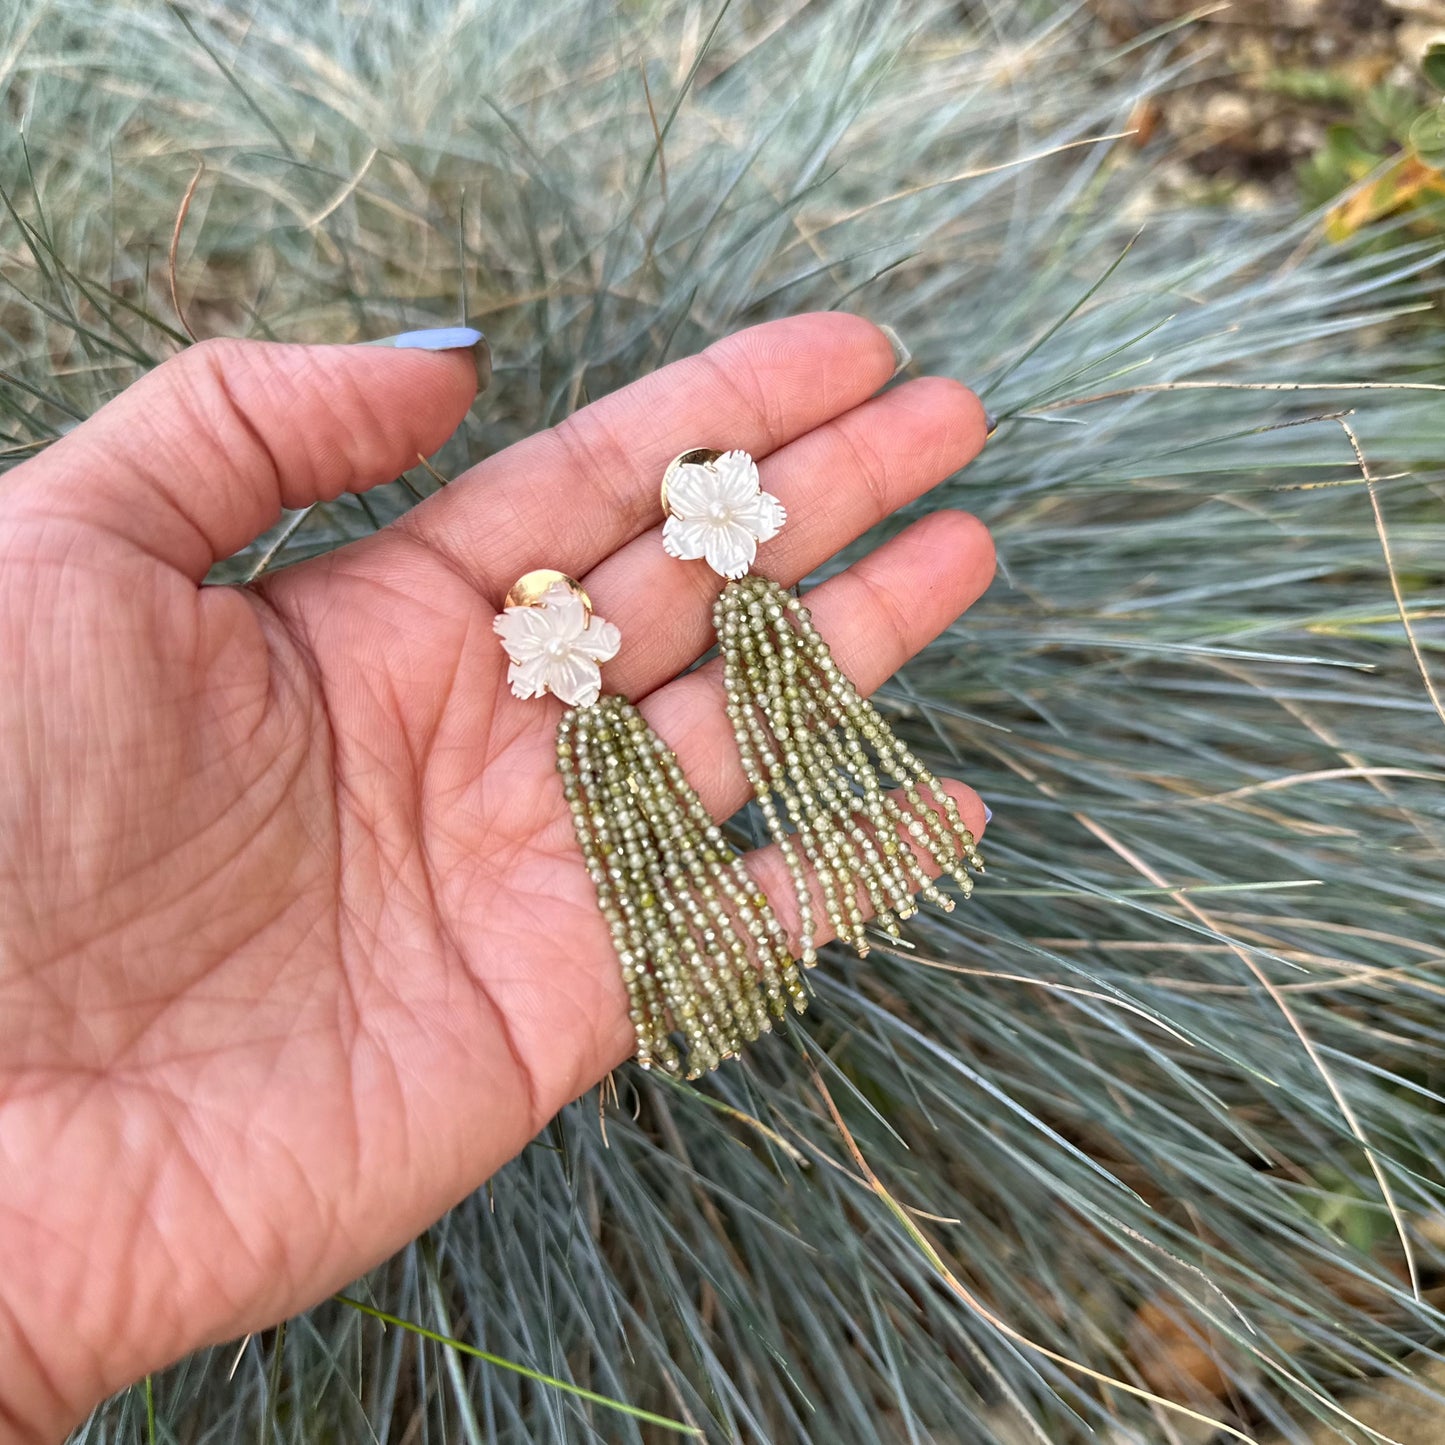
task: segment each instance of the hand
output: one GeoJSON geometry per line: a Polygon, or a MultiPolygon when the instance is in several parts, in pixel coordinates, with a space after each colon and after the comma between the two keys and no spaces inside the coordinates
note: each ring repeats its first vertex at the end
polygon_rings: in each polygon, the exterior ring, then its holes
{"type": "MultiPolygon", "coordinates": [[[[924,378],[875,396],[894,368],[888,340],[860,318],[823,313],[760,326],[659,371],[481,464],[384,532],[241,589],[199,586],[211,563],[240,549],[292,508],[385,482],[445,442],[474,396],[472,353],[209,341],[168,362],[0,483],[0,919],[0,1441],[53,1440],[105,1395],[192,1348],[262,1327],[315,1302],[401,1246],[520,1149],[549,1117],[631,1053],[626,997],[554,772],[555,700],[515,701],[491,619],[517,575],[543,565],[576,575],[624,640],[603,687],[635,698],[720,819],[746,799],[716,665],[678,677],[709,645],[714,574],[663,555],[657,487],[667,460],[697,444],[749,449],[791,517],[759,568],[787,584],[968,461],[985,440],[980,403],[957,383],[924,378]]],[[[873,689],[954,619],[990,581],[992,544],[972,517],[933,513],[810,595],[818,626],[861,689],[873,689]]],[[[787,876],[767,852],[752,863],[789,922],[787,876]]],[[[951,784],[969,827],[982,832],[982,804],[951,784]]]]}

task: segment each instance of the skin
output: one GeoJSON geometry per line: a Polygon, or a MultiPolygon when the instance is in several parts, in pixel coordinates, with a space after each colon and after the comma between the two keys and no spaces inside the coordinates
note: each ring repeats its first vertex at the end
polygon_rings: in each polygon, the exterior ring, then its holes
{"type": "MultiPolygon", "coordinates": [[[[651,375],[479,465],[385,532],[242,588],[200,588],[205,572],[293,508],[384,482],[442,445],[474,398],[471,354],[210,341],[174,357],[0,484],[0,1166],[0,1443],[56,1441],[100,1399],[193,1348],[267,1326],[325,1297],[416,1235],[523,1147],[549,1117],[630,1055],[626,996],[553,770],[557,701],[515,701],[490,621],[518,574],[545,565],[577,576],[624,639],[603,686],[636,699],[719,819],[746,800],[716,666],[677,676],[707,649],[718,577],[662,553],[657,483],[668,459],[698,444],[749,449],[791,518],[758,567],[787,584],[970,460],[986,436],[978,399],[956,382],[920,378],[875,396],[894,368],[887,338],[863,319],[830,312],[748,329],[651,375]]],[[[810,594],[817,626],[863,691],[879,685],[985,590],[994,569],[988,533],[966,514],[934,512],[810,594]]],[[[789,886],[778,857],[763,851],[749,863],[790,924],[789,886]]],[[[968,788],[949,784],[971,829],[983,832],[982,804],[968,788]]]]}

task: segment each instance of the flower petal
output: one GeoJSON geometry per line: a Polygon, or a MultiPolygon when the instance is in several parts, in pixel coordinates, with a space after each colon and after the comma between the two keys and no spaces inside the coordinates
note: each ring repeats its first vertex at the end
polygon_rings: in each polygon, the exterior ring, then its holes
{"type": "Polygon", "coordinates": [[[588,622],[588,612],[582,601],[564,582],[554,582],[543,595],[542,607],[552,619],[551,637],[559,640],[573,641],[581,636],[588,622]]]}
{"type": "Polygon", "coordinates": [[[712,493],[733,510],[747,505],[760,489],[760,480],[757,466],[749,454],[739,449],[723,453],[713,464],[716,476],[712,493]]]}
{"type": "Polygon", "coordinates": [[[508,672],[508,681],[514,696],[524,700],[542,696],[547,690],[547,678],[553,659],[548,655],[540,653],[524,661],[513,661],[508,672]]]}
{"type": "Polygon", "coordinates": [[[594,616],[582,634],[573,644],[573,651],[602,664],[616,656],[621,644],[621,632],[616,625],[594,616]]]}
{"type": "Polygon", "coordinates": [[[547,688],[563,702],[575,706],[586,706],[596,701],[601,689],[600,670],[596,661],[575,652],[552,659],[547,675],[547,688]]]}
{"type": "Polygon", "coordinates": [[[786,520],[786,511],[779,499],[767,492],[759,492],[746,507],[735,510],[732,515],[732,520],[748,529],[761,542],[766,542],[777,536],[786,520]]]}
{"type": "Polygon", "coordinates": [[[667,483],[668,509],[671,514],[684,519],[705,518],[719,497],[717,475],[711,467],[689,463],[678,467],[667,483]]]}
{"type": "Polygon", "coordinates": [[[670,516],[665,523],[663,533],[663,546],[668,555],[683,560],[694,560],[702,558],[705,554],[706,537],[713,528],[709,521],[670,516]]]}
{"type": "Polygon", "coordinates": [[[756,539],[746,527],[728,521],[709,528],[704,543],[704,555],[709,566],[724,577],[735,579],[745,574],[756,556],[756,539]]]}
{"type": "Polygon", "coordinates": [[[554,634],[552,621],[542,608],[519,606],[506,609],[494,618],[493,627],[509,657],[515,662],[525,661],[540,654],[554,634]]]}

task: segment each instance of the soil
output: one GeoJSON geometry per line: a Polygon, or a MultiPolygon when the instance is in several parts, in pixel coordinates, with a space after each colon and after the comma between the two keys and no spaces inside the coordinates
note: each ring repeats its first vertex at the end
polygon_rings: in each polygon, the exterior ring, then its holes
{"type": "MultiPolygon", "coordinates": [[[[1320,149],[1328,125],[1350,119],[1350,91],[1358,93],[1384,80],[1411,87],[1419,85],[1418,61],[1431,40],[1445,40],[1445,0],[1234,0],[1180,30],[1180,50],[1191,63],[1190,71],[1139,123],[1172,137],[1195,175],[1237,187],[1274,192],[1291,189],[1297,165],[1320,149]]],[[[1114,40],[1123,43],[1209,8],[1207,0],[1091,0],[1091,7],[1114,40]]]]}

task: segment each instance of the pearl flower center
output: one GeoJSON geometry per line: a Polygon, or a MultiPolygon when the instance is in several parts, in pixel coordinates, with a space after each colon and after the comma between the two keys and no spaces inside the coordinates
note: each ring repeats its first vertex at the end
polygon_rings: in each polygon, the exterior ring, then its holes
{"type": "Polygon", "coordinates": [[[727,503],[721,500],[714,500],[709,505],[707,514],[709,519],[715,523],[724,523],[730,519],[731,512],[727,503]]]}
{"type": "Polygon", "coordinates": [[[571,649],[571,644],[565,639],[554,637],[545,644],[545,651],[550,657],[559,658],[565,656],[571,649]]]}

